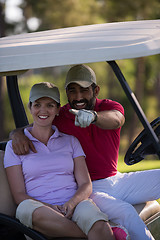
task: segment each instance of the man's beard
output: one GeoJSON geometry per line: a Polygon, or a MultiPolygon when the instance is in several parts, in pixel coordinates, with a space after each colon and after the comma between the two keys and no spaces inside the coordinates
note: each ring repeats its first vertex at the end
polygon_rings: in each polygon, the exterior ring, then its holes
{"type": "Polygon", "coordinates": [[[94,109],[95,97],[94,96],[88,101],[87,99],[83,99],[79,101],[73,100],[71,103],[69,100],[70,107],[74,109],[79,109],[75,107],[77,103],[84,103],[85,104],[85,108],[83,109],[89,110],[93,110],[94,109]]]}

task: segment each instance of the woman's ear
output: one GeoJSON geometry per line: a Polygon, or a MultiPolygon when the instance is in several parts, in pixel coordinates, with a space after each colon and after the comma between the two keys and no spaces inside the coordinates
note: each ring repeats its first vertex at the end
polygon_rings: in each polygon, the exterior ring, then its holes
{"type": "Polygon", "coordinates": [[[27,106],[28,106],[28,107],[30,111],[31,107],[30,101],[27,106]]]}
{"type": "Polygon", "coordinates": [[[28,104],[28,108],[30,111],[31,114],[31,109],[32,103],[30,101],[28,104]]]}

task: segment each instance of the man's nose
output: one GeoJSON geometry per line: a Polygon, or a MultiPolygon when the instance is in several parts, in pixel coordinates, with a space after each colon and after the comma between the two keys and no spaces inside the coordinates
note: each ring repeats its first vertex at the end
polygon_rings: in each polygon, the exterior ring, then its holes
{"type": "Polygon", "coordinates": [[[79,101],[83,98],[82,95],[82,93],[81,92],[77,92],[76,95],[76,100],[79,101]]]}

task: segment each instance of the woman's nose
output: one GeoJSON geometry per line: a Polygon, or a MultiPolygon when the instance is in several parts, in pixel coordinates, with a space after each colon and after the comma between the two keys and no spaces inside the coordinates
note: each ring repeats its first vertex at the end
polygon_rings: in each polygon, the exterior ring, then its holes
{"type": "Polygon", "coordinates": [[[47,107],[43,105],[42,105],[40,109],[41,112],[46,112],[47,111],[47,107]]]}

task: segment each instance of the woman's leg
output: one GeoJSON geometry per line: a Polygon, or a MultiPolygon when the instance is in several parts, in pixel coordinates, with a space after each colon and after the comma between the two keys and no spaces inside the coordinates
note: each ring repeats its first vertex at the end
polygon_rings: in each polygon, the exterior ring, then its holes
{"type": "Polygon", "coordinates": [[[73,237],[86,238],[86,236],[74,222],[68,219],[61,214],[46,206],[42,206],[44,207],[40,207],[35,210],[32,215],[32,219],[33,229],[34,229],[49,237],[73,237]]]}
{"type": "Polygon", "coordinates": [[[92,200],[84,200],[77,205],[73,214],[72,219],[88,237],[89,240],[100,240],[98,239],[104,240],[108,239],[109,240],[115,240],[114,235],[110,226],[107,221],[108,221],[108,218],[106,214],[102,213],[98,207],[94,204],[92,200]]]}
{"type": "Polygon", "coordinates": [[[64,217],[63,215],[49,207],[44,205],[44,204],[37,201],[31,199],[27,199],[27,200],[22,201],[17,208],[16,212],[16,216],[24,225],[40,232],[45,235],[49,237],[75,237],[86,238],[86,236],[74,222],[64,217]]]}
{"type": "Polygon", "coordinates": [[[98,239],[105,240],[115,240],[115,238],[110,226],[107,222],[103,221],[97,221],[92,227],[88,233],[88,240],[100,240],[98,239]]]}

